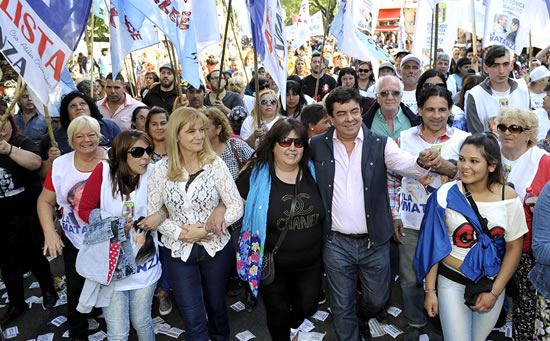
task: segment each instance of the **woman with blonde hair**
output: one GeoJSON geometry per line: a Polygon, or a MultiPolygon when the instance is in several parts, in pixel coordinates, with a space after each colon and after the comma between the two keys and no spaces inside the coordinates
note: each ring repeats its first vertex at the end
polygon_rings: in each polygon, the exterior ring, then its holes
{"type": "Polygon", "coordinates": [[[252,111],[253,107],[254,107],[255,97],[245,94],[246,85],[247,85],[242,77],[232,77],[228,82],[228,90],[236,93],[240,94],[246,107],[246,108],[249,112],[252,111]]]}
{"type": "Polygon", "coordinates": [[[308,74],[308,69],[309,69],[307,65],[306,59],[302,57],[298,57],[295,59],[293,73],[292,71],[291,75],[297,75],[301,78],[302,78],[306,77],[309,73],[308,74]]]}
{"type": "Polygon", "coordinates": [[[516,107],[503,107],[499,112],[496,118],[497,128],[501,145],[502,160],[504,169],[504,176],[507,182],[512,184],[524,206],[526,221],[529,231],[524,235],[522,251],[514,282],[517,288],[517,294],[514,298],[513,323],[515,340],[531,340],[533,335],[537,296],[534,288],[528,278],[528,274],[535,265],[535,261],[532,251],[532,223],[534,203],[529,203],[528,196],[538,197],[544,186],[550,179],[550,156],[543,150],[537,147],[537,138],[538,122],[535,114],[528,109],[516,107]]]}
{"type": "Polygon", "coordinates": [[[259,92],[260,103],[259,108],[259,113],[261,124],[260,128],[257,127],[257,120],[256,107],[252,112],[244,121],[241,127],[241,137],[253,148],[255,148],[257,140],[261,139],[278,120],[282,117],[280,113],[281,105],[277,95],[274,90],[269,89],[259,92]]]}
{"type": "Polygon", "coordinates": [[[225,225],[231,225],[243,215],[243,203],[229,170],[221,158],[216,155],[207,137],[208,120],[204,114],[194,108],[180,108],[172,113],[167,127],[166,144],[169,157],[157,163],[149,179],[148,196],[148,215],[157,212],[165,205],[168,211],[168,217],[159,225],[158,230],[162,233],[161,240],[164,245],[159,248],[165,260],[168,280],[186,327],[186,340],[229,340],[230,335],[225,300],[225,291],[232,260],[232,250],[229,244],[230,234],[224,229],[213,228],[205,224],[221,200],[226,208],[224,215],[225,225]]]}

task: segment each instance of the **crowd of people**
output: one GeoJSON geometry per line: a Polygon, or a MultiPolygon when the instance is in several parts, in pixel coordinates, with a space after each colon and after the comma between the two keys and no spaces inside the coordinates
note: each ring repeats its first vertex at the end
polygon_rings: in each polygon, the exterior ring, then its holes
{"type": "MultiPolygon", "coordinates": [[[[278,86],[261,66],[248,81],[233,59],[228,71],[219,69],[214,56],[206,61],[205,82],[197,87],[178,84],[172,64],[149,65],[141,88],[134,91],[121,73],[113,77],[103,64],[98,82],[83,81],[60,101],[59,118],[52,118],[54,145],[48,133],[47,123],[26,90],[18,101],[18,113],[9,116],[0,134],[1,193],[7,226],[0,266],[10,303],[0,322],[5,327],[25,313],[23,274],[31,269],[42,287],[44,309],[52,308],[58,298],[46,257],[64,256],[70,340],[87,340],[88,316],[101,308],[106,319],[108,340],[127,340],[132,325],[140,340],[153,340],[152,300],[158,290],[160,316],[169,315],[176,306],[182,316],[187,340],[230,340],[226,295],[246,295],[246,309],[253,312],[260,294],[265,305],[268,330],[273,340],[289,340],[291,332],[328,297],[338,340],[370,340],[369,319],[385,320],[392,284],[398,274],[408,339],[418,339],[421,333],[450,340],[485,340],[493,328],[512,316],[514,341],[549,338],[550,276],[548,258],[550,247],[545,221],[550,213],[550,140],[550,77],[544,49],[531,69],[516,68],[513,54],[500,45],[483,50],[483,59],[474,60],[467,49],[438,54],[432,69],[406,50],[395,51],[393,62],[358,61],[341,55],[333,66],[321,53],[301,48],[291,52],[285,100],[282,104],[278,86]],[[433,329],[430,319],[440,321],[441,331],[433,329]],[[27,202],[37,202],[30,215],[27,202]],[[480,60],[481,72],[473,72],[480,60]]],[[[7,110],[7,103],[0,101],[0,115],[7,110]]]]}

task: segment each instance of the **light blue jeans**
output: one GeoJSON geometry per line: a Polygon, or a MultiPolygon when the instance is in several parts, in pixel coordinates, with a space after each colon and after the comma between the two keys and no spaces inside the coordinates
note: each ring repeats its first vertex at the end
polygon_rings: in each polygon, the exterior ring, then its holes
{"type": "Polygon", "coordinates": [[[484,341],[493,329],[497,321],[500,314],[505,296],[505,291],[500,295],[491,311],[484,313],[477,312],[472,310],[464,304],[464,294],[465,286],[455,282],[443,276],[438,275],[438,294],[439,314],[445,341],[484,341]]]}
{"type": "Polygon", "coordinates": [[[128,340],[130,329],[130,319],[140,341],[150,341],[155,340],[155,337],[151,315],[151,308],[153,295],[156,287],[156,282],[147,287],[139,289],[126,291],[114,291],[112,298],[111,303],[108,307],[102,308],[107,326],[107,335],[109,341],[124,341],[128,340]]]}

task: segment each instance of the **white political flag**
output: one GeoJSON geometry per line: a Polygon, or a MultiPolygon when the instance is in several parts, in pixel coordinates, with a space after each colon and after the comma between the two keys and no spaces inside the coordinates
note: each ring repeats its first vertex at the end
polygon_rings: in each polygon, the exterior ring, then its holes
{"type": "Polygon", "coordinates": [[[298,18],[298,22],[296,24],[296,29],[294,37],[294,46],[297,48],[304,44],[310,37],[310,29],[309,24],[310,26],[309,4],[308,0],[302,0],[302,4],[301,4],[298,18]]]}
{"type": "Polygon", "coordinates": [[[353,3],[352,14],[353,12],[353,22],[356,27],[361,30],[366,31],[372,34],[375,32],[379,9],[378,6],[378,0],[354,0],[353,3]]]}

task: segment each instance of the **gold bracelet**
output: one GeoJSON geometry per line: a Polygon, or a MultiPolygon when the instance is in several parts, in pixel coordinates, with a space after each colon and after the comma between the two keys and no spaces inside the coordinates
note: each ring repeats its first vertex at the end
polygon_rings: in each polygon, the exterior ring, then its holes
{"type": "Polygon", "coordinates": [[[425,293],[429,293],[432,292],[436,293],[438,291],[435,289],[425,289],[425,293]]]}

